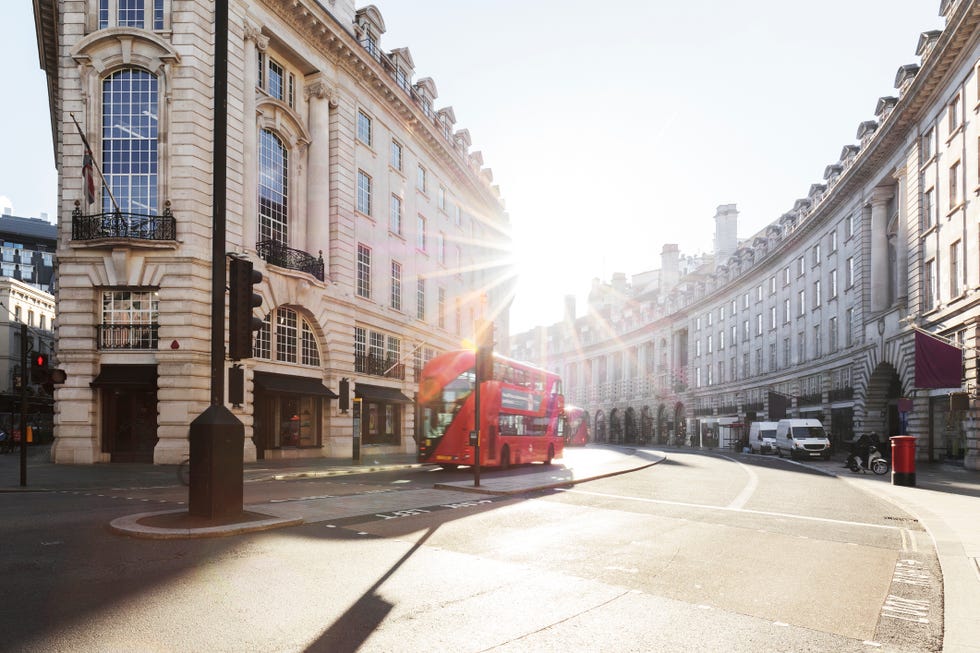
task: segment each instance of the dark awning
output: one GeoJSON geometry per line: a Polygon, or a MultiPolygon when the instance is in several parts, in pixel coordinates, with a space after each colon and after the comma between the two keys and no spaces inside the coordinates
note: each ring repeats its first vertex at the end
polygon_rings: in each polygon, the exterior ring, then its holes
{"type": "Polygon", "coordinates": [[[101,387],[119,385],[144,389],[157,389],[157,365],[105,365],[100,366],[100,372],[91,383],[91,387],[101,387]]]}
{"type": "Polygon", "coordinates": [[[355,397],[386,403],[393,403],[410,404],[414,402],[402,393],[398,388],[380,386],[358,383],[355,388],[355,397]]]}
{"type": "Polygon", "coordinates": [[[338,395],[323,385],[322,380],[318,378],[286,375],[263,372],[255,372],[254,381],[256,388],[273,393],[322,396],[333,399],[338,398],[338,395]]]}

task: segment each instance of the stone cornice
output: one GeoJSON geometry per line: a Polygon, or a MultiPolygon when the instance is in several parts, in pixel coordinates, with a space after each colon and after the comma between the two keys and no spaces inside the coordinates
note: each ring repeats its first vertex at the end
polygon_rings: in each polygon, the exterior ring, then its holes
{"type": "Polygon", "coordinates": [[[407,94],[370,54],[342,24],[314,0],[265,0],[266,6],[286,21],[297,34],[326,57],[331,59],[380,99],[388,103],[394,113],[399,116],[446,166],[449,170],[454,171],[457,179],[502,215],[504,211],[503,203],[489,184],[483,182],[483,176],[472,170],[463,154],[453,150],[438,132],[437,128],[407,94]]]}
{"type": "MultiPolygon", "coordinates": [[[[826,228],[827,223],[841,207],[857,199],[863,203],[871,200],[863,195],[863,187],[877,176],[885,172],[882,167],[906,146],[908,133],[934,101],[936,91],[959,60],[961,53],[973,38],[980,23],[980,5],[974,2],[961,2],[954,15],[950,16],[946,28],[938,38],[934,47],[887,117],[868,141],[867,146],[859,150],[853,162],[842,171],[837,181],[805,217],[800,218],[801,223],[742,276],[711,291],[687,304],[692,310],[706,304],[716,302],[717,296],[730,293],[734,283],[753,283],[772,273],[768,265],[796,249],[801,241],[811,236],[816,230],[826,228]]],[[[848,150],[857,146],[844,146],[842,158],[848,150]]]]}

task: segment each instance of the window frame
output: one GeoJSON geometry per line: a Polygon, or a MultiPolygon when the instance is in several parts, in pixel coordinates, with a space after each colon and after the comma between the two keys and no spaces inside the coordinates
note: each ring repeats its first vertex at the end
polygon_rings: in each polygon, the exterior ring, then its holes
{"type": "Polygon", "coordinates": [[[365,299],[371,299],[371,256],[372,252],[370,247],[363,243],[357,243],[357,252],[355,290],[356,296],[365,299]]]}
{"type": "Polygon", "coordinates": [[[356,140],[360,142],[368,147],[372,147],[373,137],[373,119],[362,109],[358,109],[358,114],[356,122],[356,128],[355,132],[356,140]]]}

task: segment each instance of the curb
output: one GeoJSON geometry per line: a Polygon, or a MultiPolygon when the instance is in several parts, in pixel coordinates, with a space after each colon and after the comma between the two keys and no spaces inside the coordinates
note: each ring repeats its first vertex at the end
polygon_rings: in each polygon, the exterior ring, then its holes
{"type": "Polygon", "coordinates": [[[447,490],[501,496],[512,496],[535,492],[571,487],[577,484],[634,472],[651,467],[660,463],[667,459],[666,455],[659,460],[639,466],[576,479],[570,479],[553,483],[511,490],[495,490],[481,487],[465,486],[458,486],[447,484],[434,484],[433,489],[447,490]]]}
{"type": "Polygon", "coordinates": [[[428,464],[416,463],[406,463],[404,464],[378,465],[361,468],[348,468],[336,470],[322,471],[306,471],[291,473],[273,474],[273,475],[248,479],[249,482],[268,480],[286,480],[298,478],[320,478],[378,472],[420,468],[428,464]]]}
{"type": "Polygon", "coordinates": [[[192,528],[165,528],[145,525],[140,522],[144,519],[167,515],[187,514],[187,510],[171,510],[143,513],[118,518],[109,523],[109,530],[115,533],[142,539],[164,540],[169,539],[190,539],[223,537],[301,525],[306,522],[301,518],[288,519],[269,516],[265,519],[215,526],[192,528]]]}

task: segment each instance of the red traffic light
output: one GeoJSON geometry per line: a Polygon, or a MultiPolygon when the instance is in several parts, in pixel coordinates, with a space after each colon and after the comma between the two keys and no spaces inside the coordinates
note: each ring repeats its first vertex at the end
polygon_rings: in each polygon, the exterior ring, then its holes
{"type": "Polygon", "coordinates": [[[34,367],[43,368],[47,367],[48,363],[48,358],[46,354],[40,353],[35,353],[32,363],[34,367]]]}

